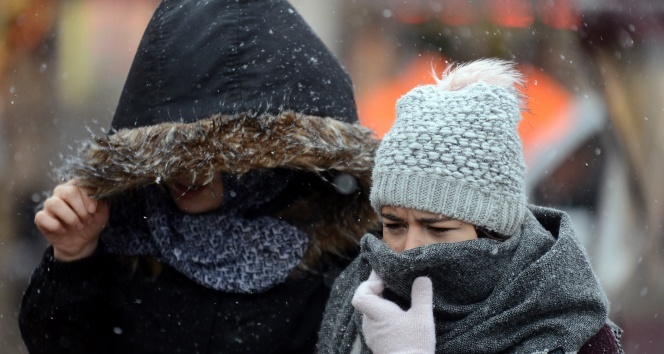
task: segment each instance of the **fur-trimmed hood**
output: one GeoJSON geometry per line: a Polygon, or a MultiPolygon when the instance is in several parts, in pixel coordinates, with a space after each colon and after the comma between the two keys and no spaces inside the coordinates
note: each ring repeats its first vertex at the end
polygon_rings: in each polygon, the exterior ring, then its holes
{"type": "Polygon", "coordinates": [[[262,212],[285,220],[310,235],[313,241],[301,264],[305,268],[312,266],[326,253],[344,255],[357,248],[357,240],[377,220],[368,202],[373,156],[377,143],[368,129],[359,126],[350,77],[327,48],[286,0],[220,0],[204,2],[184,0],[162,0],[144,33],[123,89],[108,136],[96,140],[84,149],[81,159],[69,164],[69,178],[75,178],[97,198],[107,198],[152,184],[159,184],[175,177],[204,175],[211,178],[216,171],[240,176],[250,170],[285,169],[300,171],[298,183],[289,182],[281,195],[293,196],[286,202],[277,196],[278,206],[262,212]],[[343,183],[343,188],[335,188],[335,180],[343,183]]]}
{"type": "Polygon", "coordinates": [[[107,197],[130,189],[164,181],[177,176],[188,175],[211,175],[216,171],[240,175],[252,169],[288,168],[318,173],[331,170],[351,175],[364,187],[370,186],[371,169],[373,162],[373,154],[378,142],[373,139],[373,132],[357,124],[348,124],[331,119],[286,112],[276,116],[266,115],[257,118],[248,115],[226,116],[216,116],[193,123],[164,123],[152,126],[121,130],[115,134],[98,140],[87,148],[84,164],[77,165],[74,175],[96,197],[107,197]]]}
{"type": "Polygon", "coordinates": [[[143,35],[123,89],[108,136],[97,139],[84,148],[80,158],[72,160],[66,169],[67,178],[75,178],[96,198],[109,198],[152,184],[161,184],[175,177],[204,175],[211,178],[216,171],[239,176],[251,170],[274,169],[296,170],[297,182],[289,181],[286,187],[262,213],[285,220],[308,234],[313,241],[301,263],[301,270],[315,266],[323,254],[345,255],[357,249],[357,241],[377,220],[368,200],[374,151],[377,145],[370,130],[359,126],[350,77],[327,48],[286,0],[220,0],[212,1],[164,0],[158,6],[143,35]]]}
{"type": "Polygon", "coordinates": [[[277,116],[266,115],[259,117],[246,115],[216,116],[193,123],[164,123],[152,126],[120,130],[115,134],[98,139],[86,146],[81,159],[73,161],[68,167],[68,178],[74,178],[96,198],[107,198],[149,185],[163,183],[174,177],[203,175],[211,177],[216,171],[239,175],[251,170],[285,168],[318,175],[319,182],[282,210],[275,211],[275,216],[283,218],[307,232],[313,241],[300,267],[306,269],[313,267],[324,253],[345,256],[357,247],[357,242],[368,229],[374,227],[377,219],[368,199],[370,188],[374,153],[378,143],[373,137],[373,132],[357,124],[344,123],[333,119],[302,115],[292,112],[285,112],[277,116]],[[353,176],[354,188],[335,186],[335,179],[324,179],[323,173],[328,176],[353,176]]]}

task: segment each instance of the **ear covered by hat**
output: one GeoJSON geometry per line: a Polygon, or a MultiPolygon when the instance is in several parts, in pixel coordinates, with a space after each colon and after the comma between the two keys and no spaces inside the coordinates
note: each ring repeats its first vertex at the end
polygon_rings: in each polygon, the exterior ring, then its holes
{"type": "Polygon", "coordinates": [[[516,86],[523,84],[522,77],[511,62],[494,59],[484,59],[448,68],[441,79],[436,78],[437,84],[415,87],[397,101],[397,117],[394,125],[381,143],[376,153],[370,200],[374,208],[379,212],[384,205],[396,206],[435,213],[470,223],[507,236],[514,234],[521,225],[526,211],[525,168],[521,141],[516,129],[521,117],[522,98],[516,86]]]}

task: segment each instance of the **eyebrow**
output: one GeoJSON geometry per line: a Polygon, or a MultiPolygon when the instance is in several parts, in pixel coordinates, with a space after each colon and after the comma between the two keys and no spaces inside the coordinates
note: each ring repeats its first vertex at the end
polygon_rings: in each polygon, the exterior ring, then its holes
{"type": "Polygon", "coordinates": [[[381,213],[381,215],[382,217],[391,221],[398,222],[403,222],[404,220],[392,214],[386,213],[381,213]]]}
{"type": "MultiPolygon", "coordinates": [[[[454,219],[444,216],[441,215],[440,217],[428,218],[417,218],[416,220],[420,223],[426,224],[430,224],[447,221],[453,220],[454,219]]],[[[398,222],[404,222],[405,220],[398,217],[392,214],[386,213],[381,213],[382,217],[391,221],[398,222]]]]}

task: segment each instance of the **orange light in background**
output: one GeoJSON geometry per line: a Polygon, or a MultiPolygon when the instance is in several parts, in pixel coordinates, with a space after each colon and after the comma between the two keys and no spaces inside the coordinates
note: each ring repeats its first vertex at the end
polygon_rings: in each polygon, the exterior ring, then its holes
{"type": "Polygon", "coordinates": [[[537,12],[540,19],[543,23],[555,29],[568,30],[575,30],[579,28],[581,19],[577,1],[573,0],[538,0],[537,5],[537,12]]]}
{"type": "Polygon", "coordinates": [[[567,136],[574,125],[574,116],[570,115],[570,107],[573,103],[574,97],[560,84],[539,69],[531,65],[523,63],[519,65],[519,71],[525,75],[526,81],[524,93],[527,97],[526,110],[522,112],[522,120],[518,128],[519,134],[522,140],[523,149],[527,166],[531,164],[542,156],[543,152],[555,146],[567,136]]]}
{"type": "Polygon", "coordinates": [[[498,26],[514,28],[523,28],[531,26],[534,21],[534,15],[533,6],[530,0],[485,0],[486,19],[498,26]]]}
{"type": "Polygon", "coordinates": [[[437,18],[443,23],[450,26],[464,26],[472,24],[476,22],[480,16],[478,5],[476,1],[468,0],[440,0],[440,12],[437,18]]]}
{"type": "Polygon", "coordinates": [[[406,24],[420,24],[429,20],[429,15],[432,9],[428,0],[410,0],[406,1],[402,0],[388,0],[388,7],[392,12],[395,18],[399,21],[406,24]]]}
{"type": "Polygon", "coordinates": [[[32,0],[34,1],[16,2],[9,2],[0,7],[1,10],[8,11],[13,6],[13,10],[18,10],[21,12],[14,14],[17,18],[11,18],[11,28],[9,28],[9,44],[14,48],[29,50],[34,50],[42,43],[53,27],[55,15],[55,2],[51,0],[32,0]]]}
{"type": "MultiPolygon", "coordinates": [[[[522,114],[523,118],[518,128],[522,140],[524,153],[527,165],[531,165],[543,156],[542,154],[558,144],[568,136],[575,123],[575,118],[570,112],[570,108],[574,101],[574,96],[570,93],[559,83],[538,68],[522,62],[517,69],[525,75],[526,81],[524,94],[528,97],[526,104],[526,109],[522,114]]],[[[379,84],[374,88],[364,93],[358,95],[359,120],[362,125],[374,130],[377,138],[382,139],[392,126],[396,116],[395,106],[398,99],[417,85],[435,84],[432,74],[432,65],[438,74],[444,71],[447,65],[444,58],[432,56],[421,56],[412,61],[400,75],[379,84]]]]}
{"type": "Polygon", "coordinates": [[[378,84],[367,92],[362,93],[357,96],[357,100],[359,119],[362,125],[371,129],[375,132],[377,138],[382,139],[394,123],[396,116],[396,103],[399,98],[416,86],[436,83],[432,76],[432,67],[438,75],[444,71],[447,65],[444,58],[430,55],[419,57],[409,63],[403,71],[395,77],[384,81],[378,84]]]}

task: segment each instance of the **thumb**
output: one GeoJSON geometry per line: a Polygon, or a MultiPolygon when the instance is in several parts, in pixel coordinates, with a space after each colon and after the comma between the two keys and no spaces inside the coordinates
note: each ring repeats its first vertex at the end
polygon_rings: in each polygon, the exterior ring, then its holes
{"type": "Polygon", "coordinates": [[[412,323],[417,332],[414,336],[416,337],[415,341],[419,343],[421,352],[426,353],[434,353],[436,345],[435,328],[435,323],[432,300],[433,296],[432,283],[429,277],[418,277],[413,283],[411,294],[412,304],[411,309],[409,310],[413,323],[412,323]]]}
{"type": "Polygon", "coordinates": [[[354,296],[356,297],[364,295],[381,295],[384,288],[384,285],[382,281],[378,281],[369,279],[361,283],[356,290],[354,296]]]}
{"type": "Polygon", "coordinates": [[[379,281],[381,282],[383,281],[382,277],[375,272],[375,270],[372,270],[368,279],[369,280],[375,281],[379,281]]]}
{"type": "Polygon", "coordinates": [[[366,282],[370,287],[374,294],[379,295],[381,295],[384,289],[384,283],[382,279],[376,272],[372,270],[368,279],[366,282]]]}
{"type": "Polygon", "coordinates": [[[432,300],[433,296],[432,283],[430,278],[422,276],[415,279],[411,292],[411,308],[416,311],[421,312],[432,312],[432,300]]]}

